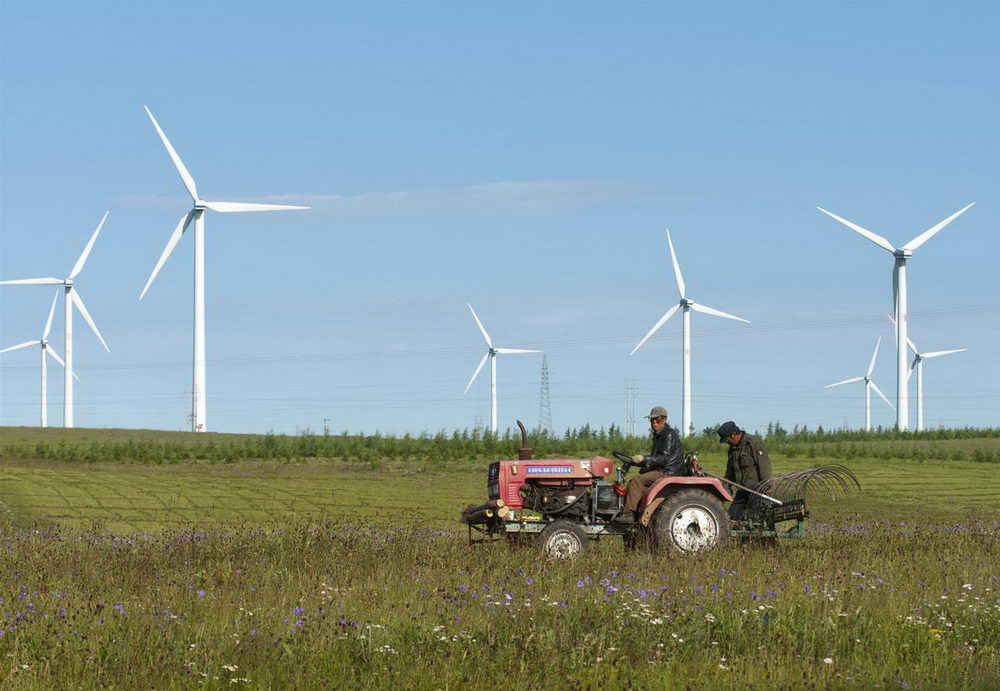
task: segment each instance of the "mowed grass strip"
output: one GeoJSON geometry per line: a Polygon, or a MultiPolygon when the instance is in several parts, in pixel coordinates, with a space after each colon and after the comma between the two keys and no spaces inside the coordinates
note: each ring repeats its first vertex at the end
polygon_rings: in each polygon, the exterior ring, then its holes
{"type": "Polygon", "coordinates": [[[297,464],[248,463],[235,466],[89,466],[81,470],[66,463],[9,463],[0,473],[0,499],[9,507],[18,526],[101,521],[109,530],[128,530],[181,523],[262,522],[298,515],[327,520],[383,519],[394,523],[435,520],[439,523],[454,520],[459,508],[485,494],[485,471],[454,476],[416,479],[412,469],[364,472],[347,466],[325,463],[297,464]]]}
{"type": "MultiPolygon", "coordinates": [[[[276,517],[308,516],[318,520],[380,520],[394,525],[415,522],[451,524],[464,505],[485,500],[486,463],[449,464],[431,472],[414,464],[388,463],[376,468],[322,461],[299,463],[253,462],[221,465],[199,464],[160,466],[94,464],[84,466],[59,462],[8,461],[0,472],[0,500],[8,506],[17,526],[98,521],[114,531],[180,524],[245,523],[273,521],[276,517]]],[[[995,511],[1000,497],[1000,477],[993,464],[948,460],[938,462],[860,459],[842,462],[856,473],[863,487],[860,493],[833,501],[818,496],[808,502],[815,518],[856,516],[929,521],[932,516],[954,518],[973,517],[995,511]]],[[[838,459],[774,457],[775,473],[806,468],[838,459]]],[[[705,463],[710,471],[724,473],[723,461],[718,457],[705,463]]]]}

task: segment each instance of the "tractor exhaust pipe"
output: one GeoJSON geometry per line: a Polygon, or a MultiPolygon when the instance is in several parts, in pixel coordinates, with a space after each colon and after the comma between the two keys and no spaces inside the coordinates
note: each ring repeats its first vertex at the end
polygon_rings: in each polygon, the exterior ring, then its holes
{"type": "Polygon", "coordinates": [[[524,424],[519,420],[515,420],[520,429],[522,442],[521,446],[518,450],[518,459],[522,461],[527,460],[532,460],[532,449],[528,445],[527,433],[524,424]]]}

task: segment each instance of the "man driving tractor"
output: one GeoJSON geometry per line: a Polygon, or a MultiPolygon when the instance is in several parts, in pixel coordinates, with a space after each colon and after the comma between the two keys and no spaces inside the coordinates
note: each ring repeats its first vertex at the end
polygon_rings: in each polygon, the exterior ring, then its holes
{"type": "Polygon", "coordinates": [[[653,442],[651,453],[647,455],[636,455],[632,457],[632,463],[640,466],[640,474],[627,483],[625,504],[620,513],[613,519],[614,523],[627,525],[635,523],[638,518],[636,514],[640,500],[648,488],[665,475],[685,475],[685,466],[682,446],[677,431],[667,424],[667,410],[661,406],[654,406],[646,417],[650,420],[653,442]]]}

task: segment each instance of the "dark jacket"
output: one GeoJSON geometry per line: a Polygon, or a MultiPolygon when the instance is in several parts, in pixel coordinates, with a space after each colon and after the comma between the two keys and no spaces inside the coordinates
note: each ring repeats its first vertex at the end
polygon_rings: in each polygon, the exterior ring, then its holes
{"type": "Polygon", "coordinates": [[[663,429],[653,437],[653,444],[651,453],[645,456],[641,471],[646,472],[655,471],[662,472],[667,475],[685,475],[685,467],[682,446],[677,431],[668,425],[664,425],[663,429]]]}
{"type": "Polygon", "coordinates": [[[771,462],[760,438],[744,432],[740,441],[735,445],[729,446],[727,468],[725,478],[754,489],[762,481],[772,477],[771,462]]]}

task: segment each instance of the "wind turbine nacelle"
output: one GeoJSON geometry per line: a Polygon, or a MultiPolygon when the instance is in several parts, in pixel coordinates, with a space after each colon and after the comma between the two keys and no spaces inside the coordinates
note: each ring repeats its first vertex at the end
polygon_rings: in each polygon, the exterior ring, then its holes
{"type": "Polygon", "coordinates": [[[194,202],[194,209],[197,210],[203,211],[208,208],[204,200],[199,199],[194,202]]]}
{"type": "Polygon", "coordinates": [[[897,248],[893,253],[895,257],[905,259],[911,257],[913,253],[912,250],[897,248]]]}

